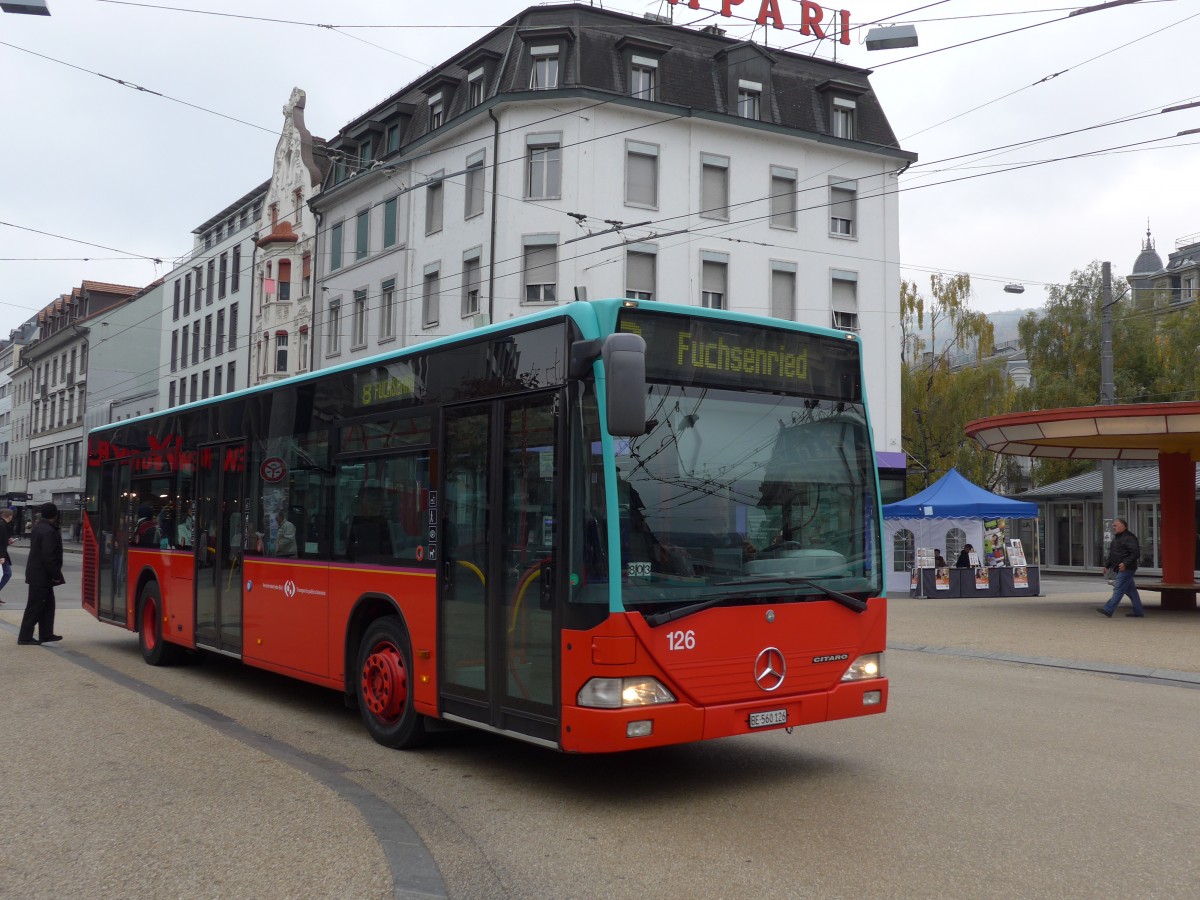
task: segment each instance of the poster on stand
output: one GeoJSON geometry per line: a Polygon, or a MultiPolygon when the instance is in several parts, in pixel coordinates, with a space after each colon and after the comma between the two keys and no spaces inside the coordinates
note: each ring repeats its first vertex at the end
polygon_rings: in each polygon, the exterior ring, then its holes
{"type": "Polygon", "coordinates": [[[978,554],[973,550],[968,552],[968,561],[970,566],[977,568],[981,565],[978,554]]]}
{"type": "Polygon", "coordinates": [[[917,589],[919,568],[913,567],[910,571],[910,591],[914,591],[917,589]]]}
{"type": "Polygon", "coordinates": [[[935,564],[935,557],[933,548],[917,548],[916,552],[917,558],[916,564],[918,568],[933,568],[935,564]]]}
{"type": "Polygon", "coordinates": [[[936,569],[935,584],[937,590],[950,590],[950,569],[946,567],[936,569]]]}
{"type": "Polygon", "coordinates": [[[1013,538],[1008,541],[1008,564],[1013,567],[1020,566],[1026,566],[1027,564],[1021,540],[1017,538],[1013,538]]]}
{"type": "Polygon", "coordinates": [[[987,590],[990,586],[990,573],[986,567],[978,566],[975,569],[975,586],[977,590],[987,590]]]}
{"type": "Polygon", "coordinates": [[[1023,589],[1027,589],[1029,585],[1027,569],[1025,565],[1021,565],[1013,567],[1013,580],[1014,588],[1023,589]]]}

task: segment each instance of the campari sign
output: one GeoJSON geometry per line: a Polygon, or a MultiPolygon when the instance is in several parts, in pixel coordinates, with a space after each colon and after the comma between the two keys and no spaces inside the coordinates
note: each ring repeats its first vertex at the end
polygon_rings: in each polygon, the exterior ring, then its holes
{"type": "MultiPolygon", "coordinates": [[[[825,39],[827,32],[836,32],[836,39],[843,44],[849,44],[850,15],[848,10],[827,11],[818,3],[807,0],[799,0],[799,33],[825,39]]],[[[748,15],[758,3],[758,12],[755,22],[760,25],[770,24],[778,30],[788,27],[782,12],[780,0],[721,0],[720,15],[730,18],[734,17],[733,8],[745,5],[745,10],[738,13],[748,15]]],[[[667,0],[673,6],[684,2],[689,9],[700,10],[700,0],[667,0]]]]}

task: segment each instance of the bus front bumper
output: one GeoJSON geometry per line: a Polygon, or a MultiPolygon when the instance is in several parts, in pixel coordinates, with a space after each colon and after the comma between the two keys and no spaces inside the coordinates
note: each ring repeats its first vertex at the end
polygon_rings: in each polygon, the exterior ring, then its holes
{"type": "Polygon", "coordinates": [[[887,709],[889,681],[885,678],[837,684],[829,691],[698,708],[684,702],[619,709],[596,709],[571,706],[563,708],[561,743],[564,752],[605,753],[692,742],[882,713],[887,709]]]}

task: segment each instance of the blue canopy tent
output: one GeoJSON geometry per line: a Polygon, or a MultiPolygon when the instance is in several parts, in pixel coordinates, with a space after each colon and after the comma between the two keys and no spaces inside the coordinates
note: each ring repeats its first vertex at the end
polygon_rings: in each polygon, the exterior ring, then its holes
{"type": "Polygon", "coordinates": [[[882,511],[885,522],[886,553],[889,558],[887,586],[890,592],[906,591],[909,586],[909,568],[902,559],[897,572],[897,546],[902,553],[907,543],[907,535],[902,535],[904,542],[898,542],[896,536],[907,531],[913,535],[913,547],[929,547],[943,550],[950,566],[956,561],[950,555],[952,549],[957,556],[952,531],[965,533],[965,542],[970,543],[982,557],[985,535],[984,522],[1001,519],[1035,519],[1039,513],[1035,503],[1014,500],[991,493],[968,481],[953,468],[947,474],[924,490],[905,500],[883,506],[882,511]]]}

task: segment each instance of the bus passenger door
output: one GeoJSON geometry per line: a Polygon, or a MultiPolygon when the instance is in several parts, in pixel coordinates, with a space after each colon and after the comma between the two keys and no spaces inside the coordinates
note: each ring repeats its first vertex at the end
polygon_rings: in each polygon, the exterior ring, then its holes
{"type": "Polygon", "coordinates": [[[242,652],[242,559],[246,529],[243,479],[246,454],[242,442],[201,447],[198,452],[196,487],[196,513],[194,530],[196,611],[195,641],[197,645],[240,657],[242,652]]]}
{"type": "Polygon", "coordinates": [[[555,535],[559,527],[557,469],[559,392],[547,393],[447,410],[444,416],[441,510],[441,563],[439,569],[439,629],[442,714],[559,745],[557,576],[561,569],[555,535]]]}
{"type": "Polygon", "coordinates": [[[100,565],[98,584],[98,619],[126,625],[126,552],[128,543],[131,471],[129,460],[104,462],[102,469],[96,535],[100,565]]]}

